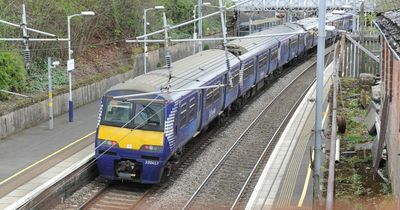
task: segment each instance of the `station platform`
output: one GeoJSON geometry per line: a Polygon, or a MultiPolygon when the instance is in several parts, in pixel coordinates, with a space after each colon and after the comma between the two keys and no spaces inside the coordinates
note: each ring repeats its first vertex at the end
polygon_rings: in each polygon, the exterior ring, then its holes
{"type": "MultiPolygon", "coordinates": [[[[75,120],[72,124],[68,122],[68,114],[54,118],[54,130],[48,130],[48,121],[1,140],[0,143],[0,209],[17,209],[78,168],[90,161],[94,155],[94,141],[95,129],[98,116],[99,102],[94,102],[75,110],[75,120]]],[[[311,205],[312,197],[312,182],[310,181],[311,171],[309,170],[310,158],[309,150],[312,146],[313,138],[311,130],[313,126],[314,102],[309,100],[315,97],[315,86],[313,86],[303,100],[290,121],[265,168],[247,205],[246,209],[287,209],[294,206],[303,208],[311,205]]],[[[327,95],[330,85],[330,78],[325,76],[325,95],[327,95]]],[[[326,75],[331,75],[333,67],[329,66],[326,71],[326,75]]]]}
{"type": "Polygon", "coordinates": [[[54,118],[54,130],[49,130],[47,122],[25,130],[14,135],[0,140],[0,209],[15,209],[23,205],[31,199],[87,162],[94,157],[94,139],[99,107],[99,102],[94,102],[75,110],[75,121],[71,123],[68,120],[68,113],[54,118]]]}
{"type": "MultiPolygon", "coordinates": [[[[312,209],[312,174],[310,157],[314,155],[312,151],[314,140],[314,136],[313,131],[315,119],[315,89],[316,84],[314,83],[291,118],[268,161],[245,208],[249,209],[312,209]]],[[[332,83],[333,64],[331,63],[326,69],[324,73],[324,97],[326,100],[332,83]]],[[[323,114],[323,127],[326,127],[329,107],[328,102],[324,102],[325,111],[323,114]]]]}

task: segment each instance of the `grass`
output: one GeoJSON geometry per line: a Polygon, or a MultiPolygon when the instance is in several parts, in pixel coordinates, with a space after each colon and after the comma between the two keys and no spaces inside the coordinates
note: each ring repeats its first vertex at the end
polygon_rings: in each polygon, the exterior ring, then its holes
{"type": "MultiPolygon", "coordinates": [[[[382,181],[372,170],[372,156],[370,151],[358,151],[352,156],[341,156],[341,160],[336,169],[336,181],[335,186],[337,201],[352,209],[357,209],[376,208],[378,204],[387,199],[386,195],[390,195],[391,190],[390,185],[382,181]]],[[[346,133],[341,135],[341,151],[353,151],[358,144],[370,142],[375,138],[368,134],[365,122],[365,118],[367,114],[367,110],[362,108],[360,101],[361,89],[357,79],[351,78],[341,78],[341,93],[338,102],[340,107],[339,114],[345,117],[347,122],[346,133]]]]}

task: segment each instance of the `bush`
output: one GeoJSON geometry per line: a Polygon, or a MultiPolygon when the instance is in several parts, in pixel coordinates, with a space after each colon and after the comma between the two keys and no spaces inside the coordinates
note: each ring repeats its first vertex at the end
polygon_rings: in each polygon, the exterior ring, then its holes
{"type": "MultiPolygon", "coordinates": [[[[24,66],[23,58],[20,54],[13,52],[0,52],[0,89],[16,92],[23,91],[26,85],[26,81],[27,75],[24,66]]],[[[4,99],[7,98],[7,95],[0,93],[0,99],[4,99]]]]}

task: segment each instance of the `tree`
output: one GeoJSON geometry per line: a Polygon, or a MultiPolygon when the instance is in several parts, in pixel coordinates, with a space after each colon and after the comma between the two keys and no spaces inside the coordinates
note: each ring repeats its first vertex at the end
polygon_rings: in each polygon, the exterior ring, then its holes
{"type": "MultiPolygon", "coordinates": [[[[14,92],[22,91],[26,85],[26,79],[27,77],[22,56],[17,53],[13,52],[0,52],[0,89],[11,91],[16,91],[14,92]]],[[[0,99],[4,99],[8,97],[4,94],[0,93],[0,99]]]]}

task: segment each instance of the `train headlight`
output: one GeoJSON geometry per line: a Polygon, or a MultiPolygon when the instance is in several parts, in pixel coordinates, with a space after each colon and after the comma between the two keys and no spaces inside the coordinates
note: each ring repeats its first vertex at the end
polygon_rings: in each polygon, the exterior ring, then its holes
{"type": "Polygon", "coordinates": [[[98,139],[99,141],[99,145],[103,146],[107,146],[117,148],[119,147],[118,143],[115,141],[108,140],[98,139]]]}
{"type": "Polygon", "coordinates": [[[161,146],[147,145],[143,145],[140,150],[143,151],[158,152],[162,151],[163,147],[161,146]]]}

